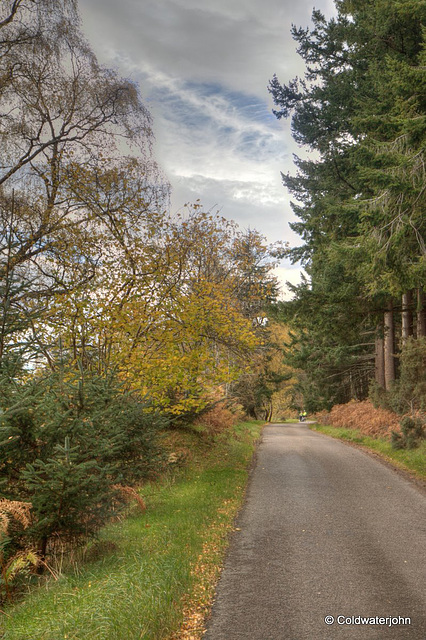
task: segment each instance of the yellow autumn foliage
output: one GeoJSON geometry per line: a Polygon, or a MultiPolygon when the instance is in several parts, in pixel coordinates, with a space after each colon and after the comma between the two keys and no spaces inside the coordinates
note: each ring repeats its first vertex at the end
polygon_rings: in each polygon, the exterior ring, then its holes
{"type": "Polygon", "coordinates": [[[260,254],[266,262],[267,250],[258,234],[248,239],[256,256],[240,250],[246,237],[233,225],[194,206],[185,218],[174,220],[154,215],[142,230],[126,229],[123,219],[122,242],[117,242],[117,227],[112,230],[101,224],[86,240],[101,257],[94,276],[87,283],[52,298],[37,331],[45,343],[52,342],[49,351],[52,361],[60,352],[70,360],[103,371],[114,368],[130,387],[150,397],[156,405],[175,415],[203,408],[217,388],[231,384],[247,369],[261,344],[261,337],[250,311],[256,312],[270,290],[275,286],[274,280],[265,276],[272,267],[272,260],[258,276],[255,263],[260,254]]]}

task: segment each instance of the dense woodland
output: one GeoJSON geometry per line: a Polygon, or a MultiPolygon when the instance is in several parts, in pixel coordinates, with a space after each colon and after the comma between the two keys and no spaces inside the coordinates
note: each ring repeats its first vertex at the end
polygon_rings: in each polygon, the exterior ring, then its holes
{"type": "Polygon", "coordinates": [[[337,16],[327,21],[319,11],[313,11],[313,29],[293,28],[293,36],[306,66],[305,76],[282,85],[275,75],[270,83],[277,118],[291,118],[293,137],[303,151],[295,159],[296,173],[283,176],[284,184],[294,198],[293,208],[299,220],[291,226],[302,238],[304,244],[289,251],[292,260],[305,266],[307,277],[294,291],[294,301],[283,306],[278,314],[292,326],[293,340],[288,349],[288,361],[301,371],[299,388],[309,410],[329,408],[335,404],[371,396],[403,414],[426,408],[426,309],[425,296],[426,274],[426,178],[425,161],[426,117],[426,2],[422,0],[336,0],[337,16]]]}

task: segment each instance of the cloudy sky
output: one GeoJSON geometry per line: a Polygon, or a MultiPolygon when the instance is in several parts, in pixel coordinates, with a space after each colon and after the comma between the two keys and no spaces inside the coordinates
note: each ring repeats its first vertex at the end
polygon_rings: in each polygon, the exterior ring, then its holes
{"type": "MultiPolygon", "coordinates": [[[[100,61],[119,70],[122,75],[139,83],[143,99],[153,115],[157,158],[172,186],[172,207],[175,212],[186,203],[199,199],[206,209],[220,210],[224,217],[235,220],[242,228],[257,228],[272,242],[283,239],[294,245],[300,241],[287,225],[293,218],[289,203],[289,197],[281,182],[280,172],[292,171],[292,154],[298,150],[290,135],[289,123],[278,121],[271,112],[272,103],[266,86],[275,72],[283,84],[304,70],[290,33],[291,25],[308,26],[313,8],[321,9],[328,18],[334,13],[334,0],[216,0],[209,2],[196,0],[79,0],[84,30],[100,61]]],[[[277,273],[282,282],[299,280],[299,269],[284,262],[277,273]]]]}

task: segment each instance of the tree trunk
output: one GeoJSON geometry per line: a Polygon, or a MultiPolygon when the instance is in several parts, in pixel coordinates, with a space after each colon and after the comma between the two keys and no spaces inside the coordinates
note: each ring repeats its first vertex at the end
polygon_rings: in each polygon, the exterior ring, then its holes
{"type": "Polygon", "coordinates": [[[380,323],[376,329],[375,348],[375,381],[381,388],[385,389],[385,371],[384,350],[383,323],[380,323]]]}
{"type": "Polygon", "coordinates": [[[39,547],[38,551],[41,562],[39,563],[37,567],[37,571],[36,571],[38,575],[41,575],[44,571],[46,556],[48,540],[48,536],[43,536],[39,542],[39,547]]]}
{"type": "Polygon", "coordinates": [[[270,422],[271,422],[272,416],[272,406],[269,406],[269,407],[265,409],[265,421],[270,422]]]}
{"type": "Polygon", "coordinates": [[[426,296],[422,288],[417,289],[417,337],[422,337],[426,336],[426,296]]]}
{"type": "Polygon", "coordinates": [[[412,310],[413,302],[412,293],[413,292],[409,291],[402,295],[402,346],[406,343],[409,337],[413,335],[413,314],[412,310]]]}
{"type": "Polygon", "coordinates": [[[384,314],[384,349],[385,389],[388,390],[390,389],[395,380],[395,368],[394,351],[395,333],[394,329],[393,306],[390,302],[388,309],[384,314]]]}

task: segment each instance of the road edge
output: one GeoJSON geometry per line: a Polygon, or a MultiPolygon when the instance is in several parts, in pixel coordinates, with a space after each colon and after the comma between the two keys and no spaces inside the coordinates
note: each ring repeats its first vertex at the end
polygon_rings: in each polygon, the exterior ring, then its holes
{"type": "Polygon", "coordinates": [[[338,440],[344,444],[350,446],[359,450],[370,456],[402,477],[417,488],[422,494],[426,495],[426,481],[418,477],[414,473],[395,464],[396,463],[383,454],[371,449],[366,445],[350,441],[340,437],[327,434],[315,429],[316,422],[311,422],[306,425],[312,430],[325,437],[338,440]]]}

